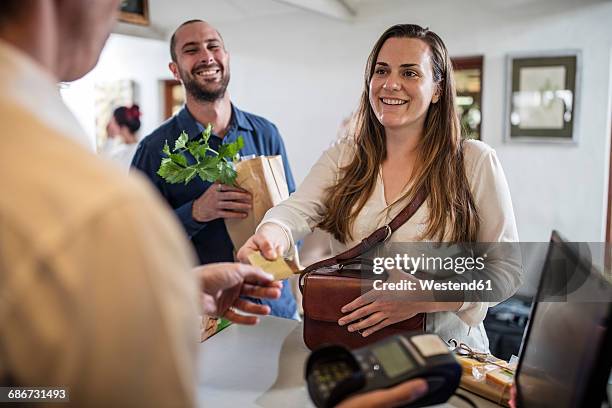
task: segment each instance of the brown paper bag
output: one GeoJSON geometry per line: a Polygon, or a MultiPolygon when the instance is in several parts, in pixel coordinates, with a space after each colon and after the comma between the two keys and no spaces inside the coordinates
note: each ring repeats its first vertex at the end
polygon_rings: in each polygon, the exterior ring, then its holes
{"type": "Polygon", "coordinates": [[[251,193],[253,206],[247,217],[243,219],[225,219],[225,224],[236,251],[250,238],[268,210],[282,201],[288,198],[289,194],[281,156],[262,156],[238,162],[236,166],[237,174],[236,184],[251,193]]]}

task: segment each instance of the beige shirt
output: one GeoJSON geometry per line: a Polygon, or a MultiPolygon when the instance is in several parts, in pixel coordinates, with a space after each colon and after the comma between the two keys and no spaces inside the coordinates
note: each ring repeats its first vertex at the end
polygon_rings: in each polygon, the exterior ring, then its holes
{"type": "Polygon", "coordinates": [[[79,135],[61,133],[74,118],[67,112],[51,76],[25,55],[0,41],[0,119],[2,126],[0,141],[0,171],[2,175],[0,201],[0,383],[25,386],[58,386],[68,388],[71,404],[75,406],[195,406],[195,369],[198,334],[197,283],[191,271],[194,258],[180,228],[146,182],[126,177],[118,170],[98,159],[78,142],[79,135]],[[12,81],[29,85],[24,89],[13,87],[12,81]],[[36,101],[41,104],[34,109],[23,100],[36,101]],[[40,112],[53,111],[51,116],[40,112]]]}
{"type": "MultiPolygon", "coordinates": [[[[465,141],[464,152],[466,173],[481,222],[478,237],[478,242],[518,242],[518,235],[509,190],[502,168],[493,149],[480,141],[465,141]]],[[[346,166],[355,154],[354,145],[347,140],[342,140],[323,153],[303,182],[290,198],[268,211],[261,224],[269,222],[282,226],[287,234],[290,251],[295,248],[294,243],[310,233],[321,221],[327,210],[326,189],[338,181],[341,167],[346,166]]],[[[443,312],[428,315],[427,329],[440,333],[445,340],[454,337],[482,350],[488,350],[488,341],[482,323],[490,303],[464,303],[459,312],[443,312]]],[[[356,219],[352,232],[355,241],[343,244],[332,238],[331,243],[332,253],[337,254],[354,246],[374,231],[392,220],[409,203],[404,199],[388,205],[385,199],[382,175],[379,171],[378,179],[373,192],[356,219]]],[[[427,201],[418,209],[414,216],[393,233],[388,242],[404,243],[418,241],[427,224],[429,209],[427,201]]],[[[516,291],[521,281],[520,265],[503,265],[504,260],[499,260],[498,271],[508,298],[516,291]]]]}

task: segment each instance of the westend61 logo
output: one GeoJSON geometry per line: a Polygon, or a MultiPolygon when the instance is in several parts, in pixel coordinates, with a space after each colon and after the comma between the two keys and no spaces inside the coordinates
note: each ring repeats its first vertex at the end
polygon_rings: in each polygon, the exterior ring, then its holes
{"type": "Polygon", "coordinates": [[[377,257],[373,258],[373,265],[372,272],[376,274],[382,274],[387,270],[395,269],[404,271],[414,275],[418,271],[441,271],[454,272],[457,274],[474,271],[482,271],[485,267],[486,254],[478,257],[454,257],[426,256],[423,254],[417,257],[410,256],[406,254],[397,254],[393,257],[377,257]]]}

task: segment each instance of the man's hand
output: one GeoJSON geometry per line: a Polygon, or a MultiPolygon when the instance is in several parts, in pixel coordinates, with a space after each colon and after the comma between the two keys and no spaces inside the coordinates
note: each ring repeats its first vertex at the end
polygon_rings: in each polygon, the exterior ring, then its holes
{"type": "Polygon", "coordinates": [[[192,215],[197,222],[207,222],[219,218],[245,218],[252,207],[252,201],[251,194],[245,190],[232,186],[214,183],[197,199],[193,202],[192,215]]]}
{"type": "Polygon", "coordinates": [[[258,315],[267,315],[270,311],[269,306],[256,304],[240,298],[240,296],[246,296],[259,298],[278,299],[281,294],[282,282],[273,282],[273,277],[260,269],[251,265],[235,263],[217,263],[201,266],[196,269],[201,281],[203,293],[203,307],[206,314],[223,317],[233,322],[243,324],[252,325],[258,322],[258,317],[238,314],[235,310],[258,315]]]}
{"type": "Polygon", "coordinates": [[[428,385],[426,381],[422,379],[415,379],[400,384],[391,388],[378,390],[369,392],[352,397],[340,403],[336,408],[382,408],[402,406],[412,402],[420,398],[426,394],[428,390],[428,385]]]}

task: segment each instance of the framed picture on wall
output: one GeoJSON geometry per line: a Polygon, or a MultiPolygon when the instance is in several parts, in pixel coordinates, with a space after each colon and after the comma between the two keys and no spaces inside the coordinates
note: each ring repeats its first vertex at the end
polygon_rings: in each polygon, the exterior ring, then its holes
{"type": "Polygon", "coordinates": [[[120,4],[119,21],[135,24],[142,25],[149,25],[149,19],[148,0],[122,0],[120,4]]]}
{"type": "Polygon", "coordinates": [[[563,51],[525,55],[511,55],[507,57],[507,88],[505,121],[506,125],[505,140],[513,142],[534,142],[577,143],[576,133],[579,107],[581,55],[579,51],[563,51]]]}
{"type": "Polygon", "coordinates": [[[129,79],[100,82],[94,83],[94,102],[96,126],[96,143],[98,147],[102,146],[107,138],[107,126],[113,113],[114,109],[120,106],[131,106],[137,102],[138,87],[136,81],[129,79]]]}
{"type": "Polygon", "coordinates": [[[455,86],[457,95],[456,104],[456,110],[460,121],[462,137],[470,139],[481,140],[482,104],[483,69],[484,57],[481,55],[478,56],[464,57],[452,57],[452,62],[454,70],[455,86]]]}

